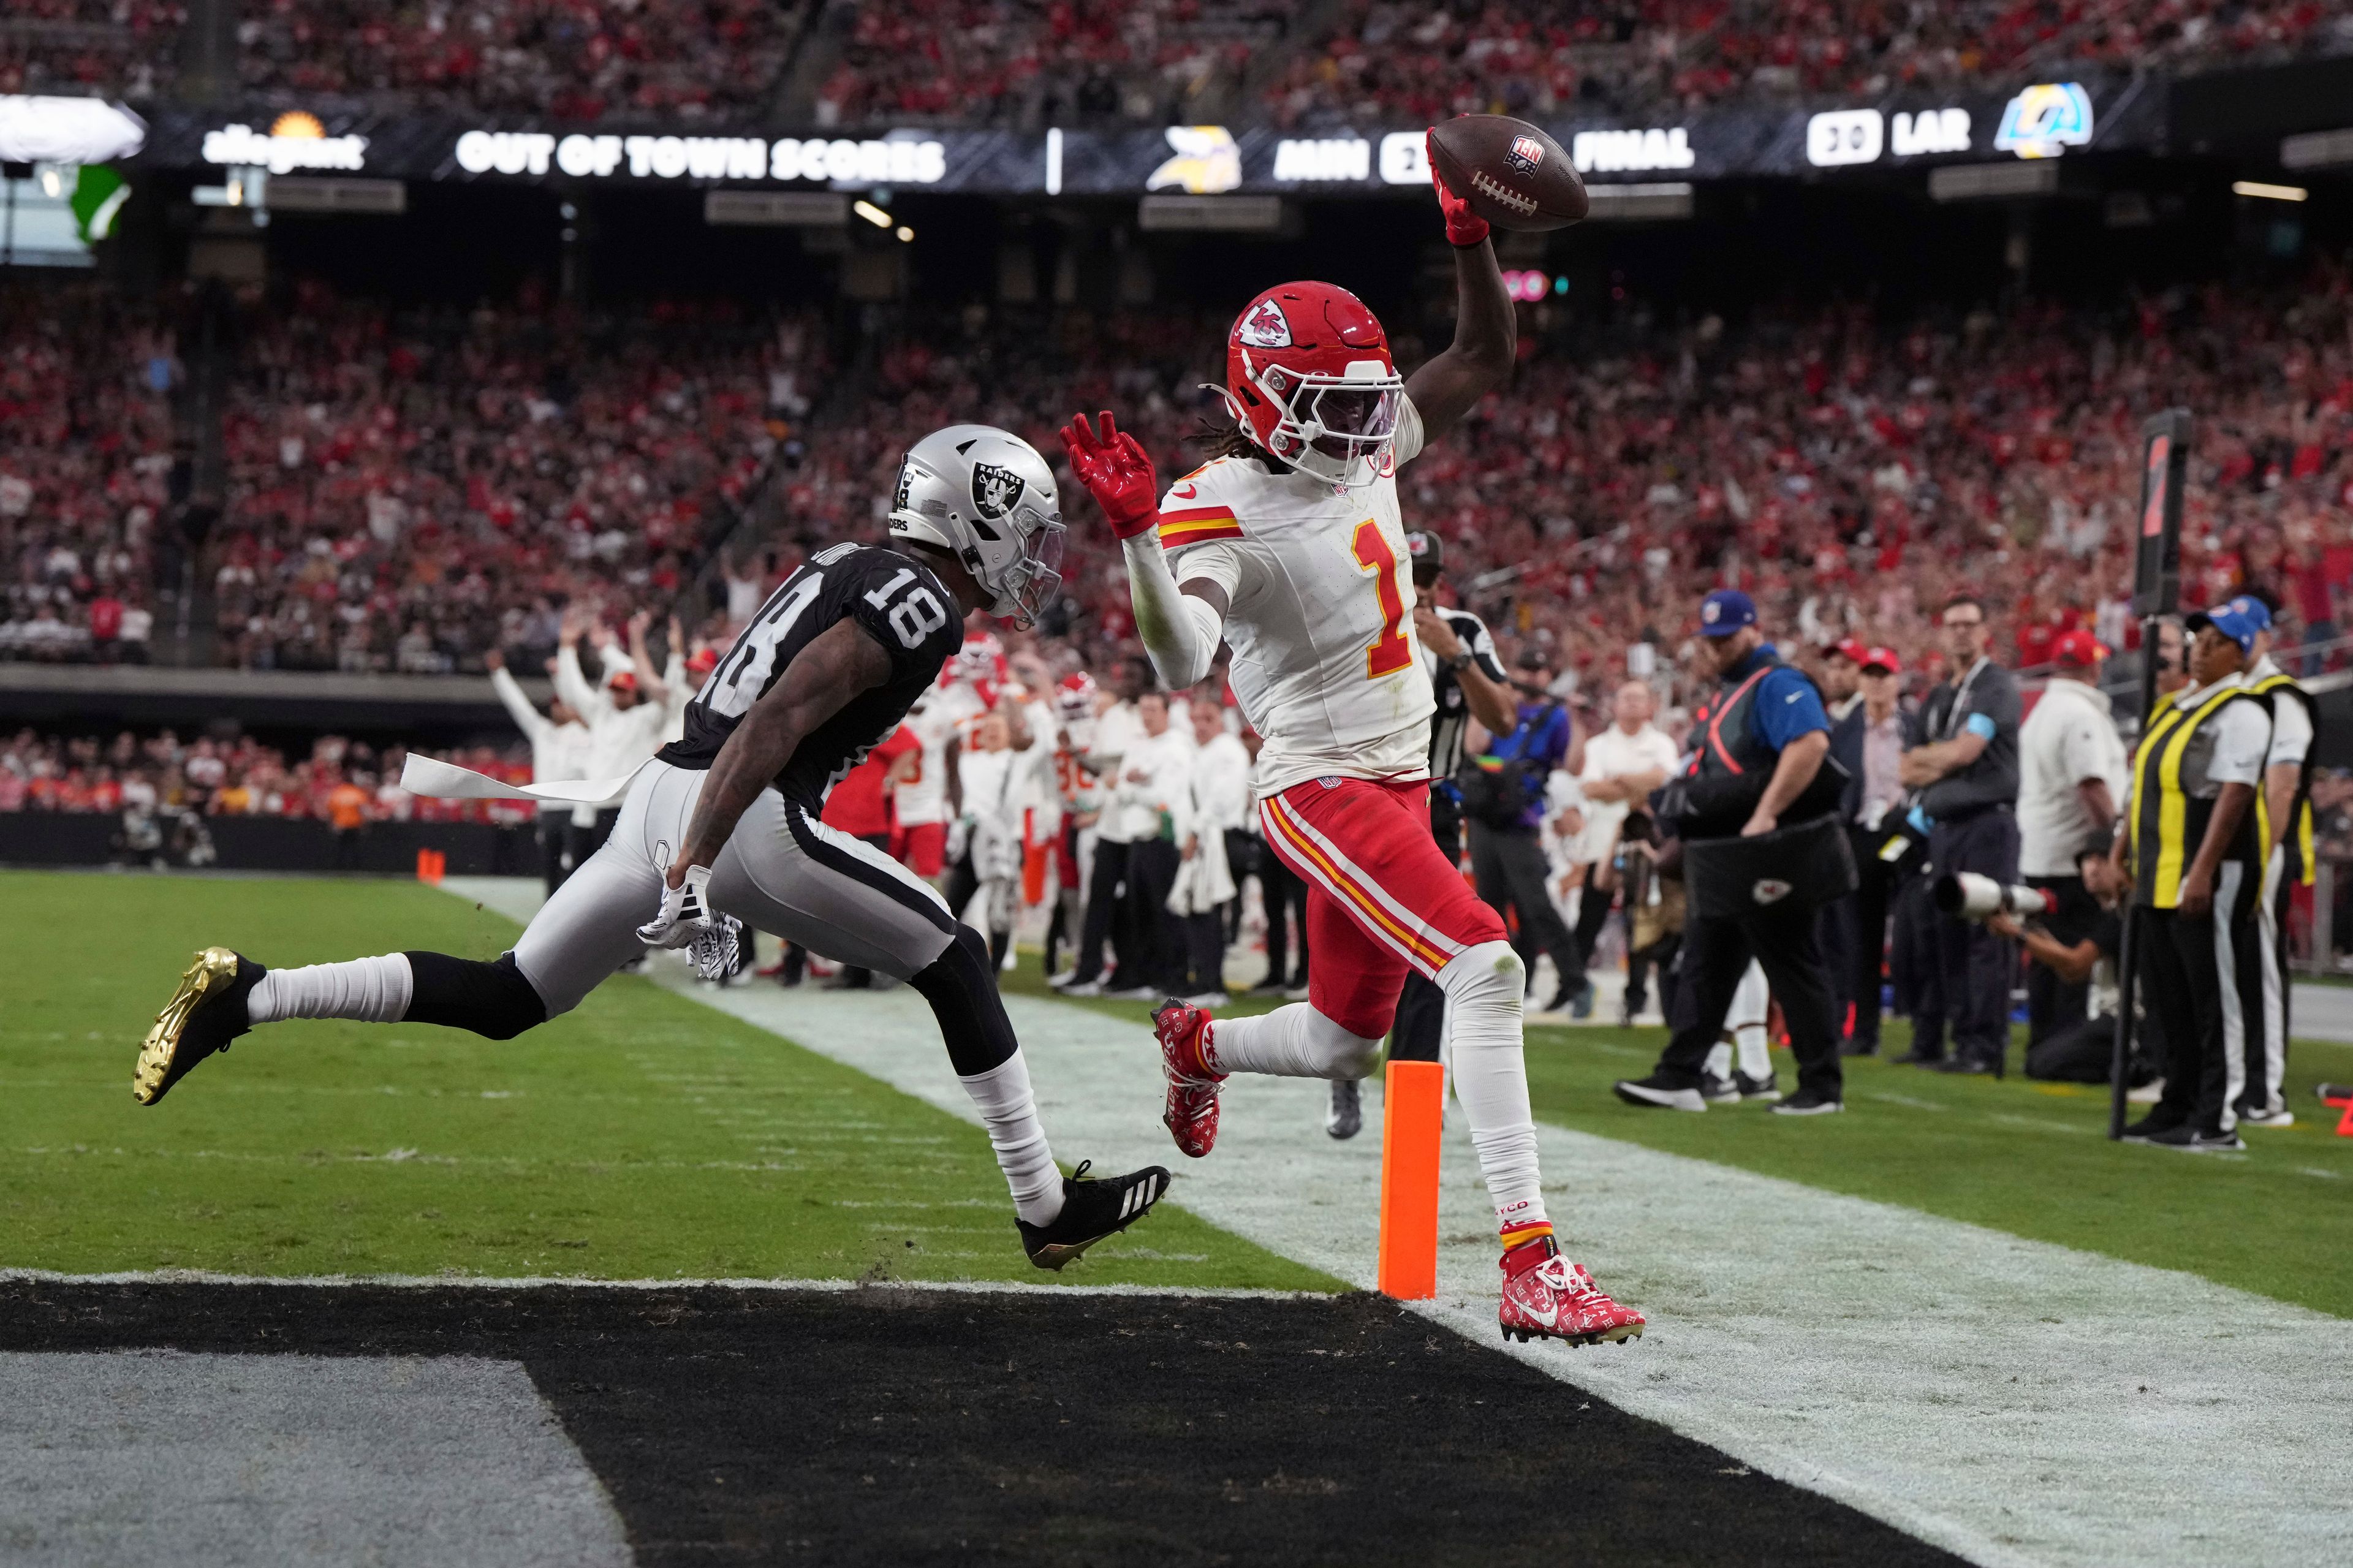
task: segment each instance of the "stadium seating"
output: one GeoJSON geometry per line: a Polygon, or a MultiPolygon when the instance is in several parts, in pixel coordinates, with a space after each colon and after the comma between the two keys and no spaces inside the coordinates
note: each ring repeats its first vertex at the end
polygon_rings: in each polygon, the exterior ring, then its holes
{"type": "Polygon", "coordinates": [[[2269,1],[2220,9],[2177,0],[2127,0],[2061,9],[1982,0],[1925,6],[1834,0],[1649,0],[1638,5],[1525,9],[1468,0],[1445,5],[1353,0],[1330,35],[1300,49],[1264,94],[1269,110],[1286,125],[1362,120],[1431,120],[1470,111],[1542,117],[1584,110],[1632,113],[1734,100],[1879,94],[1906,89],[2005,88],[2059,64],[2128,72],[2164,64],[2180,69],[2353,47],[2353,20],[2341,6],[2269,1]]]}
{"type": "MultiPolygon", "coordinates": [[[[1504,632],[1556,639],[1597,679],[1621,666],[1634,628],[1672,647],[1718,572],[1757,592],[1772,624],[1805,636],[1855,635],[1932,660],[1924,609],[1965,582],[1996,602],[2030,667],[2057,630],[2084,624],[2125,645],[2126,521],[2137,504],[2139,414],[2178,401],[2202,411],[2184,572],[2189,603],[2259,584],[2284,605],[2293,637],[2334,637],[2353,575],[2353,384],[2345,271],[2325,265],[2294,290],[2166,294],[2114,315],[2044,307],[1892,322],[1841,310],[1596,336],[1532,311],[1519,383],[1404,475],[1408,520],[1448,537],[1451,580],[1472,604],[1506,607],[1504,632]]],[[[534,305],[473,314],[396,311],[311,291],[257,327],[237,364],[226,422],[229,490],[212,562],[221,662],[251,668],[467,671],[495,644],[527,668],[548,651],[563,602],[699,605],[685,578],[711,529],[764,462],[776,461],[776,571],[810,546],[872,530],[908,433],[963,418],[1006,424],[1059,459],[1053,431],[1075,408],[1117,407],[1175,476],[1210,409],[1192,387],[1215,363],[1221,320],[1192,312],[915,314],[875,351],[860,403],[811,409],[828,363],[824,321],[666,310],[583,318],[534,305]]],[[[0,556],[10,563],[0,658],[91,658],[92,605],[142,594],[170,463],[170,338],[132,307],[52,309],[19,292],[1,310],[0,556]]],[[[1081,504],[1067,573],[1071,603],[1050,621],[1096,658],[1129,634],[1124,573],[1081,504]]]]}

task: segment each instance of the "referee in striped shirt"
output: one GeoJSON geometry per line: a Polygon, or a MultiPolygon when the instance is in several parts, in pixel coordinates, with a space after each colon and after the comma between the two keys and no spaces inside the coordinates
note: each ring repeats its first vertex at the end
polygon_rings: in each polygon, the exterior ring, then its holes
{"type": "MultiPolygon", "coordinates": [[[[1424,668],[1431,679],[1436,700],[1429,757],[1431,825],[1436,842],[1451,863],[1459,863],[1462,853],[1462,820],[1455,775],[1462,762],[1466,727],[1473,719],[1492,734],[1509,734],[1518,724],[1517,701],[1484,624],[1468,610],[1438,606],[1436,591],[1443,568],[1443,545],[1436,534],[1417,530],[1407,535],[1417,594],[1416,627],[1424,668]]],[[[1409,973],[1397,1016],[1389,1055],[1398,1059],[1439,1060],[1444,992],[1418,973],[1409,973]]]]}

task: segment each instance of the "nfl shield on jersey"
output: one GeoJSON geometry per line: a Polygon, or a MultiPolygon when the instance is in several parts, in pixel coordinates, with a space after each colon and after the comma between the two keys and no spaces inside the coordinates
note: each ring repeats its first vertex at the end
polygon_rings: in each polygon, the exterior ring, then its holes
{"type": "MultiPolygon", "coordinates": [[[[1345,489],[1304,473],[1274,474],[1256,459],[1225,457],[1172,484],[1161,501],[1161,539],[1178,583],[1205,579],[1219,583],[1229,600],[1223,635],[1232,649],[1231,685],[1243,712],[1266,742],[1258,765],[1262,795],[1319,775],[1409,780],[1427,774],[1427,726],[1435,705],[1410,617],[1415,595],[1393,472],[1368,485],[1345,489]]],[[[1419,454],[1421,421],[1408,403],[1399,418],[1395,454],[1399,464],[1419,454]]]]}

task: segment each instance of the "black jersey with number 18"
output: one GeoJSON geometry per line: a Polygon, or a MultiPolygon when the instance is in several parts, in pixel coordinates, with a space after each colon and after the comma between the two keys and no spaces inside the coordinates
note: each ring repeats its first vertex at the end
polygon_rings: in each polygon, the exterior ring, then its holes
{"type": "Polygon", "coordinates": [[[881,547],[843,542],[816,554],[772,594],[707,679],[685,711],[683,737],[658,753],[660,761],[683,768],[708,769],[745,713],[785,673],[801,649],[840,620],[852,618],[887,652],[892,670],[884,683],[859,694],[801,742],[775,782],[781,795],[817,812],[829,788],[894,730],[963,643],[963,624],[952,595],[929,568],[902,553],[881,547]]]}

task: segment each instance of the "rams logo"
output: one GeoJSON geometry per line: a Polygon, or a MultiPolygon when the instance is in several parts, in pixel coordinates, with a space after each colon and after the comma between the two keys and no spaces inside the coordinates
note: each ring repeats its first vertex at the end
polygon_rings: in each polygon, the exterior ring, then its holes
{"type": "Polygon", "coordinates": [[[1004,518],[1018,501],[1024,490],[1024,479],[1009,469],[984,463],[975,463],[972,473],[971,492],[976,510],[981,519],[993,521],[1004,518]]]}
{"type": "Polygon", "coordinates": [[[2067,147],[2089,144],[2094,133],[2094,109],[2088,95],[2080,83],[2036,83],[2026,88],[2008,102],[1994,141],[1995,148],[2027,159],[2058,157],[2067,147]]]}
{"type": "Polygon", "coordinates": [[[1292,346],[1293,341],[1287,319],[1275,300],[1268,298],[1250,310],[1236,329],[1236,340],[1244,346],[1270,349],[1292,346]]]}
{"type": "Polygon", "coordinates": [[[1523,174],[1533,174],[1540,164],[1544,156],[1543,144],[1534,137],[1523,135],[1515,138],[1505,153],[1505,161],[1512,169],[1523,174]]]}

